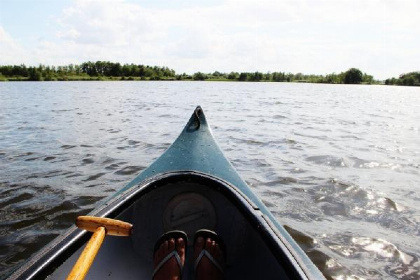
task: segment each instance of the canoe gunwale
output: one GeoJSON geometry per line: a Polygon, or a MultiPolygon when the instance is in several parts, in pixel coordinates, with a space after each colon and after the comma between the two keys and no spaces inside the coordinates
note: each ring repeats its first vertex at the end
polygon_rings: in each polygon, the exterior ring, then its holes
{"type": "MultiPolygon", "coordinates": [[[[235,186],[221,179],[208,174],[195,171],[171,171],[173,172],[162,173],[147,179],[121,193],[117,196],[111,198],[89,213],[89,215],[101,217],[114,218],[116,217],[133,204],[142,196],[158,188],[167,185],[172,182],[190,180],[195,183],[200,183],[221,193],[238,208],[238,209],[261,235],[270,250],[276,258],[286,270],[291,279],[312,279],[311,275],[297,258],[298,255],[281,236],[269,219],[252,201],[235,186]]],[[[9,279],[36,279],[50,275],[53,271],[72,255],[76,251],[85,244],[92,234],[86,231],[80,231],[77,227],[73,226],[51,242],[11,275],[9,279]]]]}

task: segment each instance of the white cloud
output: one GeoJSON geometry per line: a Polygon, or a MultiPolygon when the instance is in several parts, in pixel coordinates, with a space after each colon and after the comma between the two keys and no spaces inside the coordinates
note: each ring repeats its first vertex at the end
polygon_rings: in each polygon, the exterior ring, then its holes
{"type": "Polygon", "coordinates": [[[75,29],[76,28],[72,28],[66,31],[61,31],[57,33],[57,35],[59,38],[66,39],[74,40],[80,37],[80,32],[75,29]]]}
{"type": "Polygon", "coordinates": [[[63,28],[70,30],[77,30],[78,36],[70,39],[79,44],[97,44],[99,47],[104,46],[125,46],[139,41],[136,38],[140,38],[144,41],[154,40],[162,36],[161,22],[159,20],[154,11],[145,9],[140,6],[120,1],[76,1],[72,7],[64,11],[62,16],[59,20],[63,28]]]}
{"type": "Polygon", "coordinates": [[[0,28],[0,43],[5,45],[14,44],[14,41],[10,35],[10,34],[7,33],[1,25],[0,28]]]}
{"type": "MultiPolygon", "coordinates": [[[[181,5],[181,8],[145,7],[142,1],[135,3],[122,0],[98,1],[86,1],[78,0],[56,17],[57,29],[55,35],[41,41],[27,53],[31,61],[37,63],[77,63],[89,60],[105,60],[167,66],[173,68],[178,72],[213,71],[285,71],[324,74],[343,71],[350,67],[357,67],[379,78],[385,78],[409,71],[418,70],[420,42],[420,4],[416,1],[375,0],[369,1],[354,0],[334,1],[328,0],[312,1],[308,0],[290,1],[249,1],[229,0],[212,5],[194,6],[181,5]]],[[[17,42],[9,38],[9,46],[17,42]]]]}
{"type": "Polygon", "coordinates": [[[13,64],[18,64],[25,63],[28,58],[27,54],[18,42],[14,39],[12,37],[1,25],[0,28],[0,65],[13,64]]]}

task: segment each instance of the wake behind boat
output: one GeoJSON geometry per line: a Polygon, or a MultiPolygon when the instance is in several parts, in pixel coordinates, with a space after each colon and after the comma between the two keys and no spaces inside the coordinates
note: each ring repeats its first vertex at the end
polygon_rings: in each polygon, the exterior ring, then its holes
{"type": "MultiPolygon", "coordinates": [[[[106,237],[85,279],[150,279],[153,272],[153,263],[152,259],[155,243],[163,233],[173,230],[182,230],[191,238],[197,230],[205,228],[216,232],[224,242],[226,249],[226,266],[224,270],[224,279],[325,279],[320,272],[308,257],[241,178],[216,144],[201,107],[197,107],[181,134],[163,155],[125,187],[89,214],[91,216],[116,219],[132,224],[133,228],[129,237],[106,237]]],[[[70,229],[55,239],[10,276],[9,279],[65,279],[76,262],[91,234],[72,225],[70,229]]],[[[193,279],[193,269],[186,267],[182,279],[193,279]]],[[[192,237],[186,246],[188,253],[192,255],[192,237]]]]}

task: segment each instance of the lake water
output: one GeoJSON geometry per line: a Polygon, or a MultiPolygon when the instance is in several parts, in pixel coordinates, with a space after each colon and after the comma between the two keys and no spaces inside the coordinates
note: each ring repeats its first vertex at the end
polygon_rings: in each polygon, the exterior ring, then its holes
{"type": "Polygon", "coordinates": [[[420,88],[378,86],[277,83],[169,82],[7,82],[0,85],[0,279],[73,223],[76,216],[90,212],[98,202],[121,188],[165,151],[176,138],[197,105],[202,106],[218,143],[241,175],[329,279],[382,279],[386,278],[420,279],[420,88]]]}

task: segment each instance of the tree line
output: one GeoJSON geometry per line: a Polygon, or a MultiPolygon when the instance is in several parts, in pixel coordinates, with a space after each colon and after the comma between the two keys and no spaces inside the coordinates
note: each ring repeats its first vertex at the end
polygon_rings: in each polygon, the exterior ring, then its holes
{"type": "Polygon", "coordinates": [[[215,72],[212,74],[205,74],[200,72],[196,73],[191,77],[195,80],[218,80],[223,79],[241,81],[251,81],[256,82],[260,81],[281,82],[296,82],[319,83],[348,84],[357,84],[364,83],[369,84],[378,83],[372,76],[365,73],[356,68],[352,68],[347,71],[339,74],[329,74],[325,76],[321,75],[309,75],[300,73],[272,72],[265,73],[257,72],[244,72],[240,73],[236,72],[226,73],[215,72]]]}
{"type": "Polygon", "coordinates": [[[85,62],[79,65],[72,64],[64,66],[50,66],[40,65],[36,67],[28,67],[23,64],[21,65],[14,65],[0,66],[0,79],[15,80],[43,81],[70,80],[98,80],[110,78],[129,79],[135,77],[146,80],[174,79],[175,75],[175,70],[165,67],[130,64],[123,64],[104,61],[98,61],[96,62],[85,62]]]}
{"type": "Polygon", "coordinates": [[[400,78],[394,78],[386,79],[385,82],[386,85],[396,85],[415,86],[420,86],[420,72],[409,72],[411,73],[402,74],[398,77],[400,78]]]}
{"type": "MultiPolygon", "coordinates": [[[[47,66],[42,64],[38,66],[12,65],[0,66],[0,81],[46,81],[87,80],[191,80],[202,81],[206,80],[227,81],[243,81],[258,82],[262,81],[271,82],[298,82],[317,83],[340,84],[378,84],[381,82],[374,79],[372,75],[367,74],[356,68],[352,68],[346,71],[337,74],[335,73],[324,75],[305,74],[301,73],[271,72],[264,73],[260,72],[236,72],[224,73],[217,71],[210,73],[197,72],[191,75],[185,73],[181,74],[177,74],[173,69],[166,67],[132,64],[123,64],[106,61],[99,61],[93,62],[89,61],[78,65],[74,64],[63,66],[47,66]]],[[[390,85],[401,85],[420,86],[420,72],[412,72],[410,73],[401,75],[398,79],[394,78],[385,80],[385,84],[390,85]]]]}

